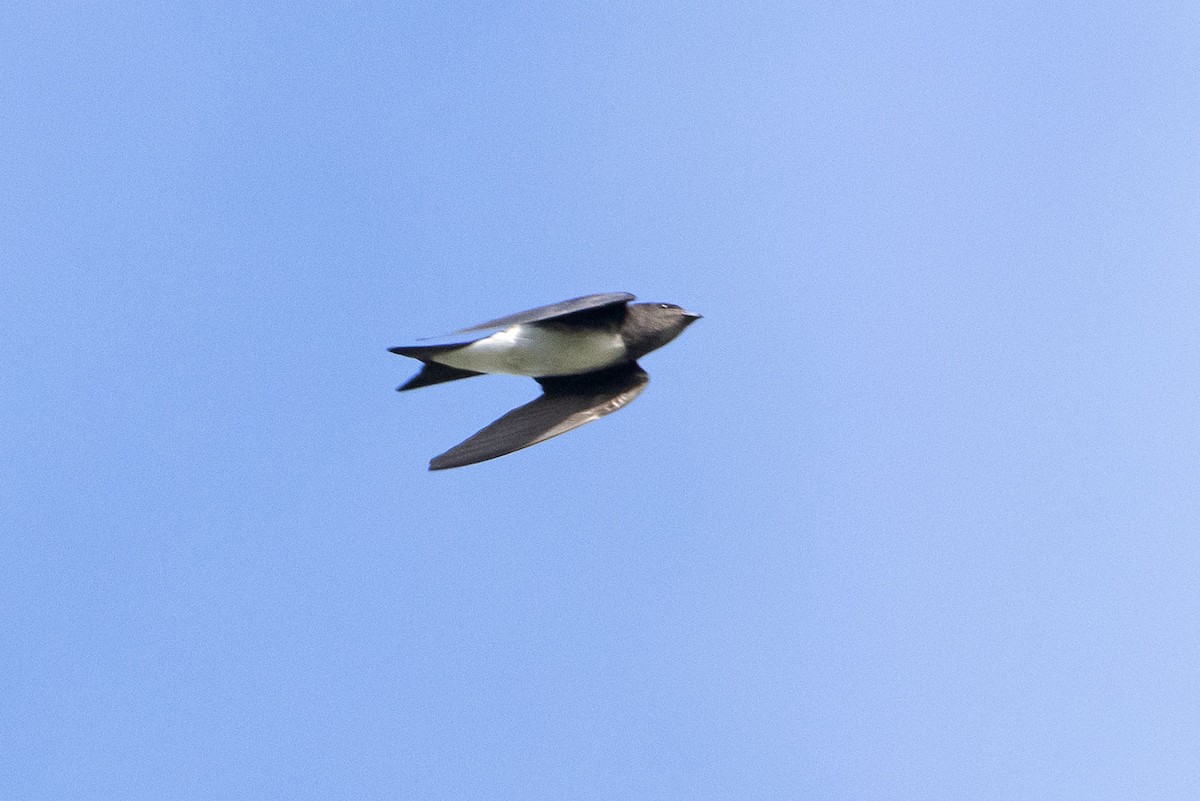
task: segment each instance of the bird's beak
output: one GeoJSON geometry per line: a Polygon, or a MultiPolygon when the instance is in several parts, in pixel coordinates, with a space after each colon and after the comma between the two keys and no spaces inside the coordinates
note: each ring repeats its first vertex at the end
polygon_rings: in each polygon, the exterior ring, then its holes
{"type": "Polygon", "coordinates": [[[689,322],[692,322],[696,320],[702,319],[702,315],[691,311],[684,310],[681,315],[689,319],[689,322]]]}

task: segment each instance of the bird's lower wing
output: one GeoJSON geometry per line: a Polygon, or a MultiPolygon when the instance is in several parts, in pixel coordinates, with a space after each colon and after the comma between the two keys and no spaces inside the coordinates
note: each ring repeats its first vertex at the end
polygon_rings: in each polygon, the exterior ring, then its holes
{"type": "Polygon", "coordinates": [[[430,471],[463,466],[499,457],[567,432],[615,411],[630,403],[645,387],[650,377],[637,365],[633,363],[602,371],[578,376],[539,379],[545,393],[535,400],[509,412],[463,442],[431,460],[430,471]]]}

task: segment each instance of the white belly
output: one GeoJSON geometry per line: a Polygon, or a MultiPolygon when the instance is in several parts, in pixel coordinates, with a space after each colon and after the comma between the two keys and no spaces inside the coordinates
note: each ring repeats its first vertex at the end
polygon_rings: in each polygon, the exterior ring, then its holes
{"type": "Polygon", "coordinates": [[[583,332],[527,325],[516,325],[459,349],[438,355],[436,361],[452,367],[480,372],[533,376],[569,375],[589,372],[610,366],[624,359],[626,352],[622,339],[616,332],[583,332]]]}

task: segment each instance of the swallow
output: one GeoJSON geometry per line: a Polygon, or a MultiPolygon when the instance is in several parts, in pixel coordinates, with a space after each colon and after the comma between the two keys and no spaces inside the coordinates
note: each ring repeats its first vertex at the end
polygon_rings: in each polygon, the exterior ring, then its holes
{"type": "Polygon", "coordinates": [[[493,459],[536,444],[572,430],[625,407],[644,390],[650,376],[636,363],[640,357],[667,344],[701,316],[670,303],[631,303],[636,297],[628,293],[607,293],[584,296],[498,318],[415,344],[390,348],[390,352],[422,361],[421,370],[397,390],[403,391],[486,374],[506,374],[532,377],[541,385],[542,394],[533,401],[512,410],[462,442],[429,461],[429,470],[454,468],[493,459]]]}

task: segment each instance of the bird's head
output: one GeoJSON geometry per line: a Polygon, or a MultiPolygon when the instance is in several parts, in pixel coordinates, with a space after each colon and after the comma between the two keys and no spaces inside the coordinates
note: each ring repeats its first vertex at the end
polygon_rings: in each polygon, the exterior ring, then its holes
{"type": "Polygon", "coordinates": [[[692,323],[701,318],[700,314],[686,310],[677,305],[668,303],[638,303],[627,306],[627,314],[622,329],[631,358],[635,359],[670,342],[692,323]]]}

